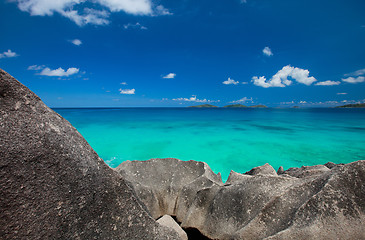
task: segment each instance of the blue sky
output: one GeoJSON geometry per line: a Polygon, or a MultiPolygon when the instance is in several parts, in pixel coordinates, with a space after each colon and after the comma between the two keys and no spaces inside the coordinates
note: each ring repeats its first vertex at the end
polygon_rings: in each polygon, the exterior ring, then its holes
{"type": "Polygon", "coordinates": [[[221,106],[233,103],[240,103],[248,105],[263,104],[274,107],[306,106],[323,107],[365,101],[365,1],[355,0],[342,1],[286,0],[198,0],[96,0],[92,1],[74,0],[49,1],[45,0],[0,0],[0,67],[15,77],[41,97],[44,102],[52,107],[174,107],[209,103],[221,106]]]}

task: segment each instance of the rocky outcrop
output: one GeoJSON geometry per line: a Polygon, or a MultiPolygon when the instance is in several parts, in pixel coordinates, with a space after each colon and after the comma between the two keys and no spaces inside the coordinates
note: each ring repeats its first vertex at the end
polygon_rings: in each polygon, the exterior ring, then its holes
{"type": "Polygon", "coordinates": [[[144,210],[143,206],[121,176],[105,164],[72,125],[49,108],[32,92],[0,68],[0,186],[1,190],[0,199],[0,239],[179,239],[178,234],[170,229],[159,224],[144,210]]]}
{"type": "Polygon", "coordinates": [[[272,167],[267,164],[253,169],[245,174],[236,173],[232,171],[226,183],[222,185],[216,178],[210,178],[205,174],[206,170],[209,176],[213,176],[210,169],[204,163],[184,162],[174,159],[155,159],[144,162],[130,162],[122,163],[118,170],[129,182],[154,217],[164,214],[176,215],[183,229],[196,229],[205,236],[211,239],[364,239],[365,213],[365,161],[360,161],[344,165],[331,165],[331,169],[323,165],[309,167],[293,168],[282,172],[278,175],[272,167]],[[191,184],[202,178],[209,179],[209,184],[194,184],[190,188],[191,184]],[[190,187],[189,195],[181,190],[190,187]],[[178,204],[180,199],[184,199],[185,204],[178,204]],[[180,211],[179,207],[183,207],[184,211],[180,211]],[[196,171],[201,173],[192,175],[196,171]],[[171,171],[166,174],[166,170],[171,171]]]}
{"type": "Polygon", "coordinates": [[[193,161],[182,161],[177,159],[170,158],[166,159],[154,159],[147,161],[128,161],[124,162],[119,166],[116,169],[133,187],[137,196],[146,206],[152,216],[156,219],[164,215],[168,215],[175,216],[179,222],[183,222],[190,207],[196,195],[200,190],[223,185],[220,175],[216,175],[209,167],[206,163],[193,161]]]}

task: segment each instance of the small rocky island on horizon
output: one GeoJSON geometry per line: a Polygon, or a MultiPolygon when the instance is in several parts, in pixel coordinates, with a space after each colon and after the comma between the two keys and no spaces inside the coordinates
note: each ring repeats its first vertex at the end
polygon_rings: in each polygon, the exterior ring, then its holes
{"type": "Polygon", "coordinates": [[[358,103],[356,104],[349,104],[341,106],[335,107],[338,108],[365,108],[365,103],[358,103]]]}
{"type": "MultiPolygon", "coordinates": [[[[258,105],[248,106],[241,104],[233,104],[231,105],[227,105],[222,107],[225,108],[268,108],[267,106],[263,105],[258,105]]],[[[208,104],[203,104],[201,105],[189,106],[189,108],[219,108],[219,107],[214,105],[208,104]]]]}
{"type": "Polygon", "coordinates": [[[322,165],[285,169],[281,167],[276,171],[268,164],[254,168],[246,173],[231,172],[227,181],[223,183],[220,174],[215,174],[205,162],[183,161],[171,158],[142,161],[125,161],[113,170],[103,161],[82,136],[70,123],[43,103],[39,97],[7,73],[0,69],[0,188],[0,239],[116,239],[141,240],[234,239],[269,239],[273,240],[308,239],[365,239],[365,161],[361,160],[347,164],[329,163],[322,165]]]}

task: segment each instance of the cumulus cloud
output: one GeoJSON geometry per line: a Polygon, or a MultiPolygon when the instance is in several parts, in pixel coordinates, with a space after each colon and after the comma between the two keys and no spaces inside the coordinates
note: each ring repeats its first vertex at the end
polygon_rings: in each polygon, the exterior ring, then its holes
{"type": "Polygon", "coordinates": [[[162,5],[158,5],[155,10],[154,16],[155,15],[173,15],[173,13],[172,13],[162,5]]]}
{"type": "Polygon", "coordinates": [[[176,98],[171,100],[176,101],[180,101],[191,102],[206,103],[216,102],[220,102],[220,100],[212,100],[202,99],[198,99],[196,95],[192,95],[192,97],[188,98],[176,98]]]}
{"type": "Polygon", "coordinates": [[[361,69],[351,73],[346,74],[343,76],[352,76],[357,77],[358,76],[365,75],[365,68],[363,69],[361,69]]]}
{"type": "Polygon", "coordinates": [[[337,95],[347,95],[349,93],[337,93],[337,95]]]}
{"type": "Polygon", "coordinates": [[[146,27],[142,25],[138,22],[134,24],[132,23],[130,23],[123,25],[124,29],[128,29],[131,28],[136,29],[147,30],[147,27],[146,27]]]}
{"type": "Polygon", "coordinates": [[[71,43],[77,46],[80,46],[82,43],[82,41],[78,39],[73,39],[75,40],[70,40],[71,43]]]}
{"type": "Polygon", "coordinates": [[[67,71],[60,67],[57,69],[52,70],[44,65],[32,65],[27,68],[29,70],[38,71],[43,70],[39,73],[38,73],[39,75],[46,76],[50,76],[55,77],[53,76],[60,77],[67,77],[78,73],[80,69],[76,68],[72,67],[73,68],[68,68],[67,71]]]}
{"type": "Polygon", "coordinates": [[[0,53],[0,59],[3,58],[10,58],[18,56],[15,52],[12,52],[9,48],[9,50],[2,53],[0,53]]]}
{"type": "Polygon", "coordinates": [[[87,24],[102,25],[106,25],[110,23],[108,19],[110,13],[104,10],[98,10],[87,8],[85,8],[83,13],[82,14],[75,10],[59,11],[59,13],[63,16],[68,18],[78,25],[79,26],[83,26],[87,24]]]}
{"type": "Polygon", "coordinates": [[[57,69],[53,70],[49,69],[51,68],[45,67],[39,74],[39,75],[48,76],[69,77],[67,76],[73,75],[79,72],[79,69],[77,68],[68,68],[66,72],[62,67],[61,69],[61,67],[57,69]]]}
{"type": "Polygon", "coordinates": [[[121,95],[122,94],[126,94],[131,95],[135,94],[135,89],[119,89],[121,95]]]}
{"type": "Polygon", "coordinates": [[[233,80],[235,79],[228,78],[226,81],[222,82],[223,84],[228,85],[232,85],[230,84],[236,85],[240,82],[233,80]]]}
{"type": "Polygon", "coordinates": [[[176,75],[175,73],[170,73],[162,77],[165,79],[173,79],[177,76],[176,75]]]}
{"type": "Polygon", "coordinates": [[[280,70],[269,80],[268,80],[263,76],[259,77],[255,76],[252,78],[252,82],[257,86],[264,87],[264,88],[275,87],[284,87],[288,86],[292,84],[294,79],[297,82],[308,86],[312,84],[313,82],[318,81],[313,77],[309,77],[309,71],[307,70],[288,65],[286,66],[285,66],[280,70]],[[288,79],[290,77],[292,80],[288,79]]]}
{"type": "Polygon", "coordinates": [[[251,102],[252,104],[253,100],[254,99],[245,97],[244,98],[234,101],[229,102],[232,103],[242,103],[251,102]]]}
{"type": "Polygon", "coordinates": [[[353,77],[343,78],[342,81],[349,83],[360,83],[365,82],[365,78],[364,76],[360,76],[358,77],[353,77]]]}
{"type": "Polygon", "coordinates": [[[314,85],[323,86],[329,86],[338,85],[342,82],[338,81],[334,81],[328,80],[327,81],[319,82],[314,85]]]}
{"type": "Polygon", "coordinates": [[[27,70],[35,70],[35,71],[44,69],[46,67],[43,65],[40,66],[36,65],[32,65],[28,67],[27,70]]]}
{"type": "Polygon", "coordinates": [[[269,56],[273,56],[272,50],[268,47],[265,47],[262,51],[264,55],[269,56]]]}
{"type": "Polygon", "coordinates": [[[122,82],[119,84],[123,85],[127,85],[127,83],[126,82],[122,82]]]}
{"type": "Polygon", "coordinates": [[[87,7],[85,7],[86,0],[21,0],[11,0],[17,3],[18,7],[21,11],[29,12],[33,16],[51,16],[55,13],[61,14],[63,16],[68,18],[76,23],[77,25],[81,26],[88,24],[102,25],[109,24],[108,18],[111,12],[123,12],[134,15],[156,16],[161,15],[172,15],[172,13],[162,5],[154,6],[151,0],[101,0],[87,1],[87,7]],[[101,8],[105,10],[96,10],[101,8]]]}

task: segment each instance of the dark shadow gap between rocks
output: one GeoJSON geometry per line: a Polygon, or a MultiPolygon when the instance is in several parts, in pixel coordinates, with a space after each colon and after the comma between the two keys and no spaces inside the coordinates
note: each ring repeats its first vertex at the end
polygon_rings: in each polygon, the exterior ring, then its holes
{"type": "Polygon", "coordinates": [[[194,228],[183,228],[183,230],[187,233],[188,237],[189,240],[213,240],[203,235],[198,229],[194,228]]]}

